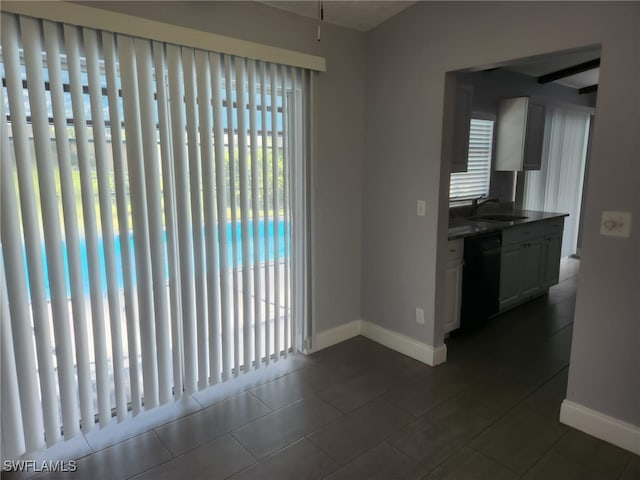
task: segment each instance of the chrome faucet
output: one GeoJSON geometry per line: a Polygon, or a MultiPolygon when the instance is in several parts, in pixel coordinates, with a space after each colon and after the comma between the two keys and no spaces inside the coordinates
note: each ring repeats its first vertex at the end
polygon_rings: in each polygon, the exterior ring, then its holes
{"type": "Polygon", "coordinates": [[[485,204],[491,202],[499,203],[499,199],[497,198],[481,196],[473,199],[471,205],[472,208],[471,213],[471,217],[476,216],[477,212],[479,208],[480,207],[485,204]]]}

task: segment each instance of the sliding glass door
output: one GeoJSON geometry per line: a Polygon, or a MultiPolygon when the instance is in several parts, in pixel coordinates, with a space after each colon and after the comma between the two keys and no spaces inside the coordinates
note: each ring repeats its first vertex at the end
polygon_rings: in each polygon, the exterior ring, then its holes
{"type": "Polygon", "coordinates": [[[3,446],[7,458],[44,447],[169,402],[283,357],[301,343],[307,310],[307,164],[310,72],[302,69],[2,13],[1,75],[4,82],[0,102],[2,157],[2,251],[3,427],[10,424],[17,443],[3,446]]]}

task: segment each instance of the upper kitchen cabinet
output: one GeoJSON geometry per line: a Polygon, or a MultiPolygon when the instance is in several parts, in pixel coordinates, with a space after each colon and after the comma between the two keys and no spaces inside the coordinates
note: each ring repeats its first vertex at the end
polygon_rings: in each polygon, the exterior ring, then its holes
{"type": "Polygon", "coordinates": [[[541,168],[542,151],[544,135],[545,107],[540,104],[532,102],[529,97],[506,98],[499,102],[498,110],[495,169],[499,171],[537,170],[541,168]]]}
{"type": "Polygon", "coordinates": [[[451,169],[451,173],[463,172],[467,171],[468,156],[471,114],[472,108],[473,90],[471,86],[463,84],[457,84],[456,88],[453,141],[451,169]]]}

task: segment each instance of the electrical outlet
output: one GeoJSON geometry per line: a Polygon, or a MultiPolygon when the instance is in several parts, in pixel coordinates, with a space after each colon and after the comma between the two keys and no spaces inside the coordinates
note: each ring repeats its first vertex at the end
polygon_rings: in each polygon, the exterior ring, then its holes
{"type": "Polygon", "coordinates": [[[416,308],[416,323],[423,325],[425,324],[424,311],[422,308],[416,308]]]}
{"type": "Polygon", "coordinates": [[[601,235],[611,236],[625,238],[629,238],[631,230],[631,221],[632,217],[630,212],[607,211],[603,211],[601,221],[600,231],[601,235]]]}
{"type": "Polygon", "coordinates": [[[417,216],[425,216],[426,214],[426,201],[424,200],[418,200],[417,203],[417,216]]]}

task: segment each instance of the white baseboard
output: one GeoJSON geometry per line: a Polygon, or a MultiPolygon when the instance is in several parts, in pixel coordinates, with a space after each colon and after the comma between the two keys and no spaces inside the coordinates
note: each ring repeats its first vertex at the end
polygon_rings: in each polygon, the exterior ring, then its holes
{"type": "Polygon", "coordinates": [[[415,359],[428,365],[433,366],[446,362],[447,354],[446,345],[435,347],[419,341],[407,336],[385,328],[373,323],[362,320],[362,335],[393,350],[415,359]]]}
{"type": "Polygon", "coordinates": [[[434,366],[446,362],[447,354],[446,344],[435,348],[414,339],[364,320],[355,320],[348,323],[316,334],[313,340],[311,352],[316,352],[356,336],[361,335],[396,351],[429,365],[434,366]]]}
{"type": "Polygon", "coordinates": [[[355,320],[331,329],[316,333],[313,339],[311,353],[317,352],[326,348],[354,337],[360,335],[361,331],[361,320],[355,320]]]}
{"type": "Polygon", "coordinates": [[[636,454],[640,456],[640,427],[636,426],[601,413],[565,399],[561,405],[560,422],[624,449],[636,454]]]}

